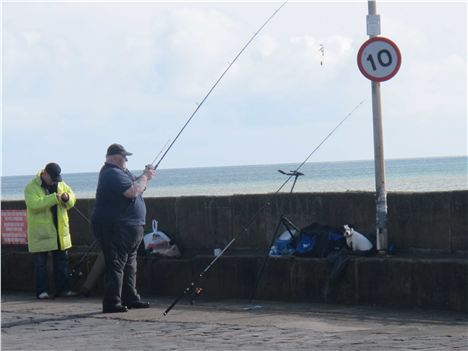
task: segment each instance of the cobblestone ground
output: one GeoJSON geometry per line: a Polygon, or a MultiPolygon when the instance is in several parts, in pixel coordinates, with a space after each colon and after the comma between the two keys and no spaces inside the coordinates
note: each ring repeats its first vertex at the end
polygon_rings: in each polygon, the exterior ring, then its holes
{"type": "Polygon", "coordinates": [[[468,350],[468,315],[443,311],[383,309],[375,307],[285,303],[256,301],[259,305],[249,304],[245,301],[225,301],[207,302],[199,299],[196,305],[179,304],[164,318],[162,313],[171,301],[167,299],[150,299],[153,307],[143,310],[132,310],[127,313],[113,314],[102,314],[100,300],[95,298],[74,298],[39,301],[28,295],[14,293],[2,293],[2,350],[231,350],[354,350],[358,351],[417,350],[468,350]]]}

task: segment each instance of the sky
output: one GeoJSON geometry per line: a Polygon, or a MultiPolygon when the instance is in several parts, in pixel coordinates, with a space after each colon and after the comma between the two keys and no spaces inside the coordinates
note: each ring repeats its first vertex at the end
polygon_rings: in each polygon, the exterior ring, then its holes
{"type": "MultiPolygon", "coordinates": [[[[137,170],[151,163],[167,141],[173,139],[232,60],[281,2],[162,2],[60,1],[36,2],[2,1],[2,175],[33,175],[49,162],[59,162],[64,173],[97,172],[103,164],[107,147],[113,143],[119,143],[135,155],[129,157],[128,168],[137,170]]],[[[341,120],[364,101],[332,136],[318,150],[308,162],[363,160],[374,158],[371,83],[358,69],[356,56],[360,47],[368,38],[366,30],[367,1],[342,2],[288,2],[265,27],[241,55],[201,107],[160,164],[159,168],[177,168],[286,163],[301,163],[341,120]]],[[[377,12],[381,17],[381,34],[398,44],[402,57],[401,69],[393,78],[381,84],[384,155],[386,159],[467,155],[467,2],[411,2],[377,1],[377,12]]]]}

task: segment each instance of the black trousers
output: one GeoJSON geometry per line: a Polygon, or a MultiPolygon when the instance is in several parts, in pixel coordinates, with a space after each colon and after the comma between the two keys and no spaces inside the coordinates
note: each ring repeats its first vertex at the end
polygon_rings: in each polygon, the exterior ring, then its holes
{"type": "MultiPolygon", "coordinates": [[[[68,256],[67,251],[56,250],[51,252],[53,260],[53,271],[56,295],[70,290],[69,282],[68,261],[68,256]]],[[[36,297],[43,292],[49,292],[47,262],[49,252],[39,252],[33,254],[34,266],[35,266],[36,288],[36,297]]]]}
{"type": "Polygon", "coordinates": [[[94,234],[100,245],[104,255],[105,263],[105,273],[103,305],[105,307],[135,302],[141,300],[136,288],[137,258],[137,250],[143,238],[144,232],[143,226],[126,226],[115,223],[93,223],[94,234]]]}

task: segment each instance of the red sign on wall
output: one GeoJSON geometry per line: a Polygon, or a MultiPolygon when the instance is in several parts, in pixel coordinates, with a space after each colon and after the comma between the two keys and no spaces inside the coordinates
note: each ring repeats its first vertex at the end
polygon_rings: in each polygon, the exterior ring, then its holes
{"type": "Polygon", "coordinates": [[[1,210],[1,244],[27,244],[27,227],[26,210],[1,210]]]}

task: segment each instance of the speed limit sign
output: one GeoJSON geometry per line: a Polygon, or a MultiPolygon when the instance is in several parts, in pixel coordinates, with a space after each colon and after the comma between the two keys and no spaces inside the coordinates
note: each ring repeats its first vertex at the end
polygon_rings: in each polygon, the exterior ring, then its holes
{"type": "Polygon", "coordinates": [[[401,63],[401,54],[399,49],[395,43],[389,39],[384,37],[373,37],[363,43],[359,50],[357,57],[358,66],[362,74],[369,79],[376,82],[381,82],[391,79],[399,70],[401,63]]]}

